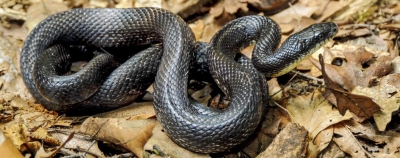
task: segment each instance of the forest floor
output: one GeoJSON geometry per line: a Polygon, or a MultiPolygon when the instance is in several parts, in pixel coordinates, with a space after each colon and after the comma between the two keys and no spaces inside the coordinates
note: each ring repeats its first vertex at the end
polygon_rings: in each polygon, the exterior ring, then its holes
{"type": "MultiPolygon", "coordinates": [[[[18,157],[22,155],[33,157],[195,157],[384,157],[400,157],[400,116],[398,112],[400,104],[400,59],[399,55],[400,41],[400,2],[395,0],[229,0],[63,0],[0,0],[0,106],[0,157],[18,157]],[[189,24],[198,41],[208,42],[219,29],[231,20],[248,15],[265,15],[277,22],[282,30],[282,42],[289,36],[312,24],[327,21],[336,22],[339,27],[339,33],[332,40],[296,67],[296,71],[277,78],[269,79],[270,107],[259,128],[246,142],[228,152],[216,154],[200,154],[191,152],[177,145],[169,139],[156,119],[151,99],[146,102],[135,103],[122,109],[88,117],[68,117],[46,109],[32,98],[25,86],[20,73],[19,58],[23,43],[30,31],[42,20],[52,14],[74,8],[128,8],[149,7],[161,7],[179,15],[189,24]],[[321,53],[324,58],[318,58],[321,53]]],[[[222,108],[226,106],[220,94],[211,94],[214,86],[206,83],[189,90],[192,97],[203,104],[217,108],[222,108]]],[[[249,46],[241,52],[250,57],[253,47],[249,46]]],[[[147,90],[150,96],[153,91],[151,87],[147,90]]]]}

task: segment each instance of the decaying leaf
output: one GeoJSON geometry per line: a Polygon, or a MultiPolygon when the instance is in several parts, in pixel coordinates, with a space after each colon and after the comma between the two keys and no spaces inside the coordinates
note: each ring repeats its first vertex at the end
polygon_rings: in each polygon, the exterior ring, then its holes
{"type": "Polygon", "coordinates": [[[315,91],[307,96],[299,96],[288,101],[287,109],[292,115],[294,119],[293,121],[304,127],[309,131],[310,142],[313,145],[309,145],[308,153],[315,156],[327,146],[327,142],[331,140],[324,138],[329,132],[324,130],[328,128],[328,127],[344,120],[350,119],[353,116],[349,113],[347,113],[343,116],[339,113],[337,109],[333,108],[329,103],[322,95],[319,91],[315,91]],[[314,139],[318,139],[317,138],[325,141],[318,141],[314,139]],[[325,136],[317,136],[321,134],[325,136]]]}
{"type": "Polygon", "coordinates": [[[380,110],[380,107],[370,98],[365,96],[353,94],[350,93],[345,91],[342,87],[337,84],[330,79],[330,76],[327,75],[322,55],[320,55],[320,60],[322,75],[323,75],[326,86],[326,88],[324,94],[325,98],[326,98],[337,107],[341,115],[345,114],[347,110],[349,110],[353,113],[359,117],[363,117],[367,118],[372,117],[373,114],[380,110]]]}
{"type": "Polygon", "coordinates": [[[368,157],[366,155],[372,156],[370,154],[365,151],[359,143],[358,141],[353,135],[346,127],[341,124],[335,124],[334,127],[334,133],[338,135],[339,136],[334,137],[333,140],[339,147],[340,149],[353,157],[361,158],[366,157],[368,157]]]}
{"type": "Polygon", "coordinates": [[[74,136],[74,132],[72,132],[68,137],[56,150],[50,151],[48,152],[44,150],[43,146],[41,146],[39,150],[36,153],[35,158],[49,158],[54,157],[63,146],[74,136]]]}
{"type": "Polygon", "coordinates": [[[374,114],[374,118],[376,125],[380,131],[384,131],[386,129],[386,125],[392,120],[392,114],[399,109],[400,105],[400,83],[399,85],[400,78],[400,74],[389,74],[389,75],[382,77],[379,82],[376,86],[366,87],[357,87],[350,93],[364,95],[374,99],[373,100],[381,107],[381,110],[374,114]]]}
{"type": "Polygon", "coordinates": [[[17,148],[17,149],[21,149],[22,146],[25,142],[25,136],[27,135],[27,131],[26,126],[25,126],[21,124],[15,124],[8,127],[4,127],[2,130],[2,131],[6,137],[10,138],[13,143],[17,148]]]}
{"type": "Polygon", "coordinates": [[[319,91],[315,91],[307,96],[299,96],[295,98],[289,100],[288,103],[287,108],[292,115],[294,119],[293,121],[300,124],[300,125],[305,127],[310,133],[311,139],[314,139],[321,131],[334,124],[351,118],[352,117],[350,113],[346,113],[346,114],[342,116],[337,109],[333,108],[329,103],[322,95],[319,91]]]}
{"type": "Polygon", "coordinates": [[[307,96],[299,96],[295,98],[289,100],[287,108],[292,115],[294,119],[293,121],[298,123],[306,128],[309,132],[309,142],[307,155],[311,157],[317,156],[323,149],[327,147],[332,138],[333,132],[332,128],[330,126],[339,122],[350,119],[353,116],[349,113],[347,113],[343,116],[339,114],[338,110],[334,109],[329,103],[322,95],[319,91],[315,91],[307,96]]]}
{"type": "Polygon", "coordinates": [[[48,134],[47,130],[43,128],[40,128],[35,131],[36,132],[31,133],[30,137],[37,140],[42,140],[44,143],[52,145],[59,145],[61,144],[59,140],[52,137],[48,134]]]}
{"type": "Polygon", "coordinates": [[[82,125],[79,131],[84,134],[93,136],[96,139],[104,140],[116,144],[118,144],[131,151],[138,157],[143,157],[143,148],[148,139],[151,137],[153,129],[156,124],[156,119],[138,120],[129,120],[118,118],[97,118],[89,117],[82,125]]]}
{"type": "Polygon", "coordinates": [[[340,124],[334,126],[336,134],[341,137],[337,137],[333,140],[340,146],[343,151],[353,156],[356,155],[360,156],[360,150],[362,153],[371,157],[371,155],[375,157],[399,157],[400,155],[398,151],[400,147],[400,133],[392,131],[383,132],[379,132],[376,127],[368,122],[359,123],[354,121],[345,121],[340,124]]]}

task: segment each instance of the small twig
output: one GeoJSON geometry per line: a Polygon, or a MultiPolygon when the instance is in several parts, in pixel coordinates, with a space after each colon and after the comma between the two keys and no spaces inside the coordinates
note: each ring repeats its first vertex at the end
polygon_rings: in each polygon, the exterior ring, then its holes
{"type": "Polygon", "coordinates": [[[295,78],[297,74],[294,74],[285,85],[282,86],[282,88],[273,94],[270,95],[270,99],[271,98],[277,94],[278,93],[282,91],[283,91],[284,88],[287,87],[290,82],[295,78]]]}
{"type": "MultiPolygon", "coordinates": [[[[283,107],[279,104],[272,100],[271,100],[275,105],[279,107],[286,112],[293,121],[295,120],[293,116],[290,112],[290,111],[283,107]]],[[[295,124],[299,127],[300,127],[297,123],[295,124]]]]}
{"type": "Polygon", "coordinates": [[[323,84],[324,82],[324,80],[322,79],[317,78],[300,72],[298,71],[292,70],[288,73],[291,73],[297,75],[298,75],[305,78],[310,80],[314,80],[318,82],[323,84]]]}

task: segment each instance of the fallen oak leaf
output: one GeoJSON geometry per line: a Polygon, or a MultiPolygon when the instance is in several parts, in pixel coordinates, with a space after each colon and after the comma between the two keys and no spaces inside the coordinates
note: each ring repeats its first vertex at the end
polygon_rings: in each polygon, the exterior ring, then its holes
{"type": "Polygon", "coordinates": [[[96,139],[104,140],[112,143],[120,145],[125,148],[133,152],[139,158],[143,157],[143,148],[145,144],[152,135],[152,131],[156,124],[156,119],[136,120],[128,120],[120,118],[96,118],[90,117],[83,123],[79,130],[81,133],[93,136],[96,139]]]}
{"type": "MultiPolygon", "coordinates": [[[[372,84],[376,82],[378,78],[380,78],[388,74],[393,69],[391,59],[388,54],[381,51],[376,51],[368,47],[351,45],[345,44],[335,45],[332,49],[323,52],[324,56],[325,66],[324,70],[331,80],[347,91],[352,91],[356,86],[364,87],[368,87],[372,84]]],[[[320,63],[318,61],[318,57],[319,51],[311,59],[311,60],[315,66],[321,69],[320,63]]]]}
{"type": "Polygon", "coordinates": [[[75,133],[73,132],[71,132],[67,139],[55,150],[50,152],[46,152],[43,147],[42,145],[39,150],[39,151],[36,152],[35,158],[51,158],[55,156],[58,152],[60,150],[64,147],[64,145],[72,139],[75,133]]]}
{"type": "Polygon", "coordinates": [[[400,105],[400,82],[399,84],[400,78],[400,74],[389,74],[379,79],[379,81],[376,85],[369,87],[357,87],[353,89],[351,93],[356,94],[364,95],[373,98],[375,103],[380,104],[381,110],[373,115],[377,128],[381,131],[385,130],[388,123],[392,121],[392,117],[393,113],[399,109],[400,105]]]}
{"type": "Polygon", "coordinates": [[[339,113],[337,109],[333,108],[331,104],[325,99],[319,91],[314,91],[314,93],[309,94],[305,96],[299,96],[295,98],[289,100],[286,107],[287,109],[293,117],[293,121],[304,127],[309,133],[308,146],[307,157],[317,157],[320,152],[321,151],[328,146],[331,141],[333,131],[331,126],[339,122],[352,118],[352,115],[348,112],[343,116],[339,113]]]}
{"type": "Polygon", "coordinates": [[[319,61],[321,65],[321,69],[323,77],[325,82],[326,88],[324,92],[324,96],[333,104],[338,108],[340,114],[343,115],[345,114],[347,110],[349,110],[353,113],[359,117],[363,117],[367,118],[372,117],[374,113],[380,111],[380,106],[375,103],[371,98],[365,96],[352,94],[347,92],[341,87],[337,84],[331,80],[325,71],[325,64],[324,64],[322,55],[320,53],[319,57],[319,61]]]}
{"type": "Polygon", "coordinates": [[[366,151],[365,151],[351,132],[343,124],[339,123],[334,125],[334,134],[337,136],[334,136],[333,141],[337,144],[340,149],[348,154],[352,157],[367,157],[366,155],[370,156],[368,157],[373,157],[366,151]]]}

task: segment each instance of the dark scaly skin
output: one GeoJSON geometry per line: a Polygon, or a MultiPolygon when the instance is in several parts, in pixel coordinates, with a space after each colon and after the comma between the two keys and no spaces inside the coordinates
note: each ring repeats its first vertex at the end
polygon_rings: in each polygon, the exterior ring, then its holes
{"type": "MultiPolygon", "coordinates": [[[[103,48],[122,47],[128,47],[139,44],[162,43],[162,54],[161,61],[157,60],[158,55],[145,57],[140,65],[152,64],[151,69],[145,71],[151,75],[155,66],[159,64],[154,86],[154,105],[158,119],[161,123],[165,131],[174,142],[192,151],[204,153],[214,153],[228,150],[241,143],[253,132],[260,122],[264,108],[262,104],[267,99],[263,89],[266,85],[263,76],[258,73],[248,58],[240,56],[237,63],[232,58],[244,47],[253,41],[257,41],[253,58],[257,58],[256,55],[267,51],[266,60],[259,58],[252,63],[262,71],[266,72],[269,77],[287,70],[275,65],[291,67],[295,63],[311,53],[306,48],[315,49],[315,43],[308,43],[307,47],[301,46],[285,45],[277,51],[277,55],[273,54],[280,40],[280,33],[279,28],[274,22],[267,18],[259,16],[252,16],[240,18],[232,22],[220,30],[213,38],[206,54],[209,68],[216,82],[231,100],[231,104],[227,110],[218,110],[203,106],[189,98],[187,91],[189,69],[194,57],[195,40],[192,32],[185,22],[175,15],[162,9],[148,8],[138,9],[76,9],[54,15],[43,21],[31,32],[24,45],[21,56],[21,68],[24,81],[34,98],[49,109],[61,112],[68,112],[95,107],[106,109],[125,105],[129,101],[122,99],[115,100],[109,93],[120,92],[121,87],[115,86],[115,89],[101,90],[116,84],[129,82],[133,80],[128,76],[117,77],[126,70],[121,70],[119,74],[107,78],[105,84],[93,89],[100,89],[94,95],[85,101],[74,104],[60,105],[41,95],[33,78],[34,66],[38,55],[53,45],[63,43],[94,46],[103,48]],[[274,67],[271,71],[258,63],[274,67]]],[[[321,34],[324,42],[337,32],[336,25],[328,23],[333,29],[324,26],[327,24],[313,25],[314,29],[307,29],[305,36],[303,31],[287,39],[296,41],[288,44],[300,43],[298,39],[317,43],[322,46],[321,40],[312,40],[321,34]],[[315,35],[302,39],[311,33],[315,35]]],[[[146,54],[158,54],[157,51],[146,54]]],[[[134,69],[139,74],[145,73],[134,69]]],[[[147,83],[138,86],[143,88],[147,83]]],[[[120,54],[112,54],[116,57],[120,54]]]]}

